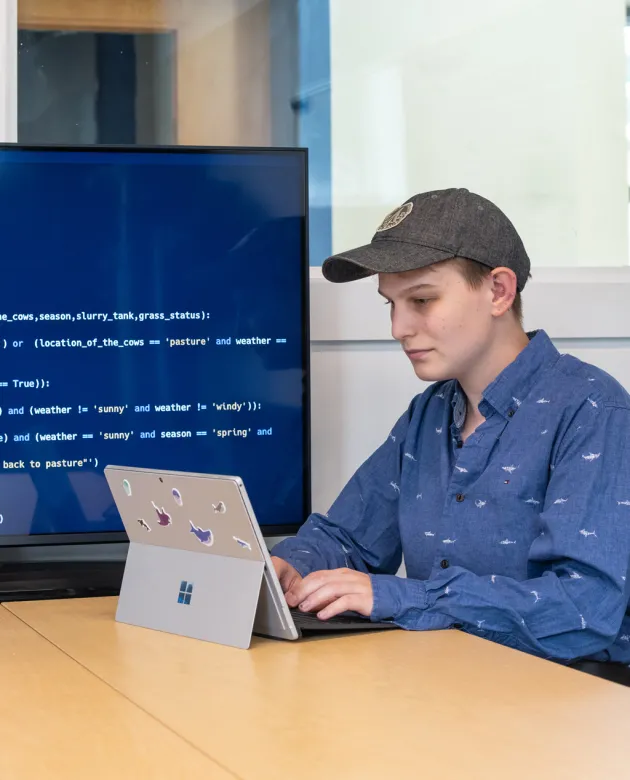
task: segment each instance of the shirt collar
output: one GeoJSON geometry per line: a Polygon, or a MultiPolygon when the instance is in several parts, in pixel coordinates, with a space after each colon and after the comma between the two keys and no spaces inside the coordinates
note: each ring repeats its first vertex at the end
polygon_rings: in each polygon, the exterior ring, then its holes
{"type": "Polygon", "coordinates": [[[480,411],[487,418],[482,406],[486,403],[503,416],[512,417],[520,405],[523,399],[527,397],[540,377],[540,372],[548,369],[559,359],[560,354],[544,330],[537,330],[527,334],[530,340],[524,350],[488,385],[483,394],[483,399],[480,405],[480,411]]]}
{"type": "Polygon", "coordinates": [[[453,420],[457,429],[461,430],[463,427],[466,419],[467,409],[466,397],[458,382],[455,382],[454,390],[451,402],[453,409],[453,420]]]}

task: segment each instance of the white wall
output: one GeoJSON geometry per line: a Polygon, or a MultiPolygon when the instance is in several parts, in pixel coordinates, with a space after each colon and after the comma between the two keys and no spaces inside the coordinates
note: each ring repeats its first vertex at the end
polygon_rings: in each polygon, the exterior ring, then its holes
{"type": "Polygon", "coordinates": [[[536,266],[624,265],[628,263],[625,66],[624,35],[626,12],[624,0],[486,0],[476,3],[464,0],[331,0],[331,58],[334,252],[368,241],[385,214],[412,194],[436,188],[464,186],[496,201],[516,223],[536,266]]]}
{"type": "Polygon", "coordinates": [[[3,0],[0,4],[0,142],[12,142],[17,140],[17,0],[3,0]]]}

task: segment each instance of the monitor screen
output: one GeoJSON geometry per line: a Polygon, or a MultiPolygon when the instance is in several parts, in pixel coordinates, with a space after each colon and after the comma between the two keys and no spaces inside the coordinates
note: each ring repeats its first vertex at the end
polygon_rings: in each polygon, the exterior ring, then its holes
{"type": "Polygon", "coordinates": [[[192,148],[30,147],[3,144],[0,148],[0,238],[3,256],[0,296],[0,543],[120,539],[123,527],[102,471],[107,464],[241,476],[265,533],[294,531],[309,511],[307,178],[306,151],[192,148]]]}

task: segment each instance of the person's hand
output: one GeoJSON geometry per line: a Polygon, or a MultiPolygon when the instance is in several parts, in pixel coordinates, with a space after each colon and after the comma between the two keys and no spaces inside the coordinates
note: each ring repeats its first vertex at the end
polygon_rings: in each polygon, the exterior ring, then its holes
{"type": "Polygon", "coordinates": [[[303,579],[297,570],[285,560],[272,555],[271,559],[277,576],[283,591],[286,594],[294,585],[296,586],[303,579]]]}
{"type": "Polygon", "coordinates": [[[350,569],[343,568],[334,570],[317,571],[298,581],[286,592],[286,600],[290,607],[298,607],[305,612],[316,612],[320,619],[325,620],[347,611],[353,611],[370,618],[373,608],[373,591],[370,575],[350,569]]]}

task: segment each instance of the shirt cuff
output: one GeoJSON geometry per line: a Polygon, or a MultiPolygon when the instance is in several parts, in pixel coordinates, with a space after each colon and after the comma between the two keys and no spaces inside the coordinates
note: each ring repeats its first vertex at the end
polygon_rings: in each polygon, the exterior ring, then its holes
{"type": "Polygon", "coordinates": [[[424,610],[427,605],[426,585],[423,581],[404,578],[393,575],[370,575],[373,593],[373,607],[370,619],[374,622],[388,620],[399,621],[408,610],[424,610]]]}
{"type": "Polygon", "coordinates": [[[316,561],[314,555],[296,551],[292,539],[288,539],[282,541],[275,545],[269,553],[272,556],[278,557],[284,560],[295,568],[298,573],[304,578],[309,574],[316,570],[316,561]]]}

